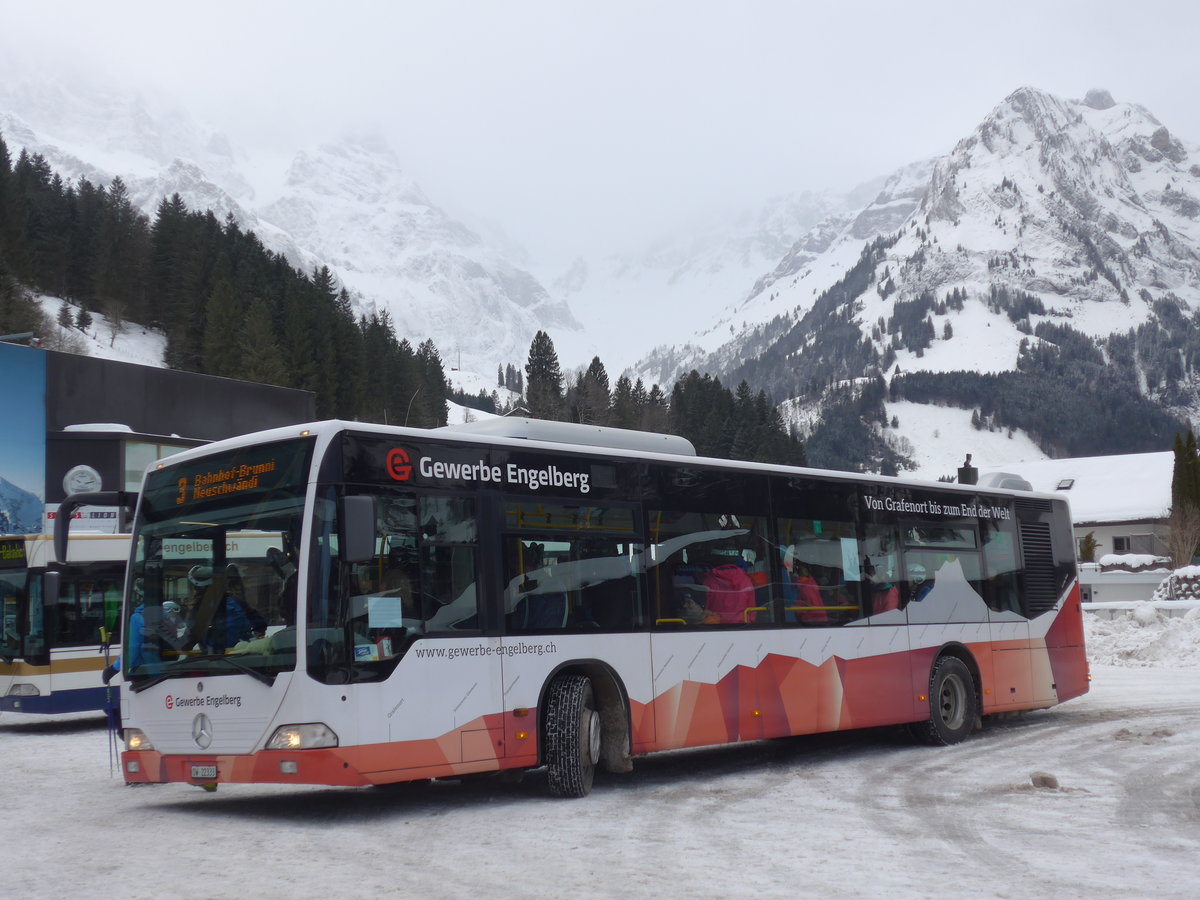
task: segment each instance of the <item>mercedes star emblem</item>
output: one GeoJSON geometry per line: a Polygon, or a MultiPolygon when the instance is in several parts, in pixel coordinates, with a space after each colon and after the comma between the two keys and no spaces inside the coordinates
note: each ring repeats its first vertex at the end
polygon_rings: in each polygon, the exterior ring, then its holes
{"type": "Polygon", "coordinates": [[[194,718],[192,728],[192,736],[195,743],[202,749],[207,749],[210,745],[212,741],[212,725],[211,721],[207,715],[200,713],[194,718]]]}

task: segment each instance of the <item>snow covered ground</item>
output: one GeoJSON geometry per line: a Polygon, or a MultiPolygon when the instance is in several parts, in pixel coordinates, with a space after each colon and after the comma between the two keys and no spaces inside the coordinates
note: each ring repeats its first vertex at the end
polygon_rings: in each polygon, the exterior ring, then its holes
{"type": "Polygon", "coordinates": [[[449,898],[492,894],[551,897],[870,897],[1077,898],[1193,898],[1200,878],[1200,783],[1195,756],[1200,739],[1200,609],[1181,618],[1129,614],[1112,621],[1087,619],[1092,692],[1056,708],[994,723],[959,746],[936,749],[912,745],[891,730],[801,738],[639,757],[632,775],[600,778],[591,797],[571,801],[550,798],[540,772],[509,780],[490,778],[361,789],[225,785],[214,795],[181,784],[128,788],[112,773],[103,720],[85,715],[44,718],[14,714],[0,716],[0,804],[10,831],[0,842],[0,896],[224,898],[229,896],[358,897],[377,895],[449,898]],[[1034,786],[1034,773],[1052,775],[1058,786],[1034,786]]]}

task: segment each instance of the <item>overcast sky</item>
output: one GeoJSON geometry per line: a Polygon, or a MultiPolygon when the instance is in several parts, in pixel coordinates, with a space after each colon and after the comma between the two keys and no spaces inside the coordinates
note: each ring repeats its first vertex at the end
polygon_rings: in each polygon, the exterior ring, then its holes
{"type": "Polygon", "coordinates": [[[612,246],[691,218],[715,204],[734,206],[797,190],[843,189],[917,159],[945,153],[1010,92],[1027,84],[1073,99],[1098,86],[1145,106],[1176,134],[1200,143],[1200,105],[1196,101],[1200,7],[1174,0],[1038,2],[783,2],[505,0],[501,2],[442,0],[214,0],[185,4],[148,0],[85,2],[0,0],[0,56],[30,72],[59,72],[64,66],[104,73],[106,80],[168,97],[244,144],[288,151],[349,132],[383,134],[435,202],[496,221],[539,256],[560,255],[589,240],[612,246]]]}

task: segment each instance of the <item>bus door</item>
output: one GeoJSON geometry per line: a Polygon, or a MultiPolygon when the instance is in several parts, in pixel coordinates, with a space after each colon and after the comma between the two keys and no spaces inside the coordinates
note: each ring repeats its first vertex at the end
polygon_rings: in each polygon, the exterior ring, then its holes
{"type": "Polygon", "coordinates": [[[991,506],[979,500],[959,507],[972,517],[911,521],[902,525],[905,558],[904,589],[908,619],[914,635],[914,647],[933,652],[950,639],[951,628],[955,642],[964,643],[979,667],[985,705],[1019,702],[1028,696],[1021,689],[1028,684],[1027,626],[1018,616],[997,614],[990,601],[993,589],[981,545],[1000,533],[995,529],[1005,520],[992,517],[991,506]],[[947,628],[947,639],[939,640],[935,628],[947,628]]]}
{"type": "Polygon", "coordinates": [[[106,664],[103,648],[105,634],[112,634],[119,617],[119,601],[124,569],[124,563],[97,563],[64,569],[57,603],[49,608],[53,625],[50,655],[50,693],[62,700],[63,711],[78,708],[102,708],[104,690],[99,684],[98,675],[106,664]]]}
{"type": "Polygon", "coordinates": [[[352,567],[349,610],[355,669],[361,682],[378,681],[378,685],[359,684],[360,729],[365,741],[417,742],[405,767],[478,762],[501,756],[502,677],[500,637],[485,634],[479,572],[479,497],[467,494],[419,494],[392,490],[376,496],[377,544],[375,559],[352,567]]]}
{"type": "MultiPolygon", "coordinates": [[[[636,508],[629,504],[588,504],[511,497],[503,501],[500,549],[501,587],[498,609],[503,637],[504,710],[533,709],[557,661],[567,658],[599,659],[634,682],[627,687],[640,695],[647,683],[647,637],[628,633],[636,629],[639,592],[638,572],[642,547],[636,528],[636,508]]],[[[515,715],[506,721],[506,757],[522,757],[536,748],[517,734],[536,731],[536,723],[515,715]]]]}
{"type": "Polygon", "coordinates": [[[982,524],[984,580],[983,591],[992,628],[991,679],[985,678],[984,707],[999,711],[1032,700],[1032,679],[1029,620],[1021,610],[1021,570],[1016,521],[997,518],[982,524]]]}
{"type": "Polygon", "coordinates": [[[868,521],[863,525],[858,574],[866,625],[853,659],[847,663],[843,682],[849,710],[839,723],[840,728],[876,726],[911,720],[917,696],[927,692],[928,667],[910,653],[919,643],[909,628],[904,591],[900,530],[896,523],[868,521]]]}
{"type": "MultiPolygon", "coordinates": [[[[23,647],[22,634],[24,630],[24,617],[22,609],[24,602],[24,589],[16,584],[18,573],[0,571],[0,697],[7,696],[15,675],[17,659],[23,655],[23,647]]],[[[25,581],[22,571],[19,575],[21,581],[25,581]]]]}
{"type": "Polygon", "coordinates": [[[25,638],[28,627],[28,611],[26,550],[24,537],[0,541],[0,698],[7,697],[16,673],[18,662],[26,655],[25,638]]]}
{"type": "MultiPolygon", "coordinates": [[[[711,510],[647,509],[648,539],[645,570],[651,623],[654,742],[658,749],[752,740],[788,731],[791,722],[805,721],[810,703],[808,668],[782,656],[778,665],[764,666],[767,654],[781,642],[759,626],[774,624],[767,557],[772,548],[765,516],[748,514],[731,504],[711,510]]],[[[729,503],[729,498],[718,494],[716,502],[729,503]]]]}

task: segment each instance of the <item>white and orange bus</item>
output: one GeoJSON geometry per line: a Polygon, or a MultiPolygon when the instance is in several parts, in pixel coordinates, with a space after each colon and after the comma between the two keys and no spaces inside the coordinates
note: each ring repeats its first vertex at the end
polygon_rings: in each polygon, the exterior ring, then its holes
{"type": "Polygon", "coordinates": [[[934,745],[962,741],[986,716],[1054,706],[1089,687],[1068,505],[1056,496],[701,458],[681,438],[550,422],[500,419],[427,431],[333,421],[257,434],[179,453],[146,473],[134,526],[122,669],[123,771],[126,782],[374,784],[544,766],[552,793],[578,797],[591,790],[595,768],[628,772],[634,757],[656,751],[875,726],[902,725],[934,745]],[[178,548],[205,555],[210,575],[185,604],[187,639],[179,644],[160,640],[161,604],[185,575],[178,548]],[[253,535],[258,549],[233,564],[226,549],[232,534],[253,535]]]}
{"type": "Polygon", "coordinates": [[[0,536],[0,711],[50,714],[104,710],[116,703],[117,695],[102,683],[101,672],[120,647],[108,645],[117,639],[122,590],[130,548],[130,535],[76,533],[71,536],[65,564],[57,565],[50,535],[0,536]]]}

